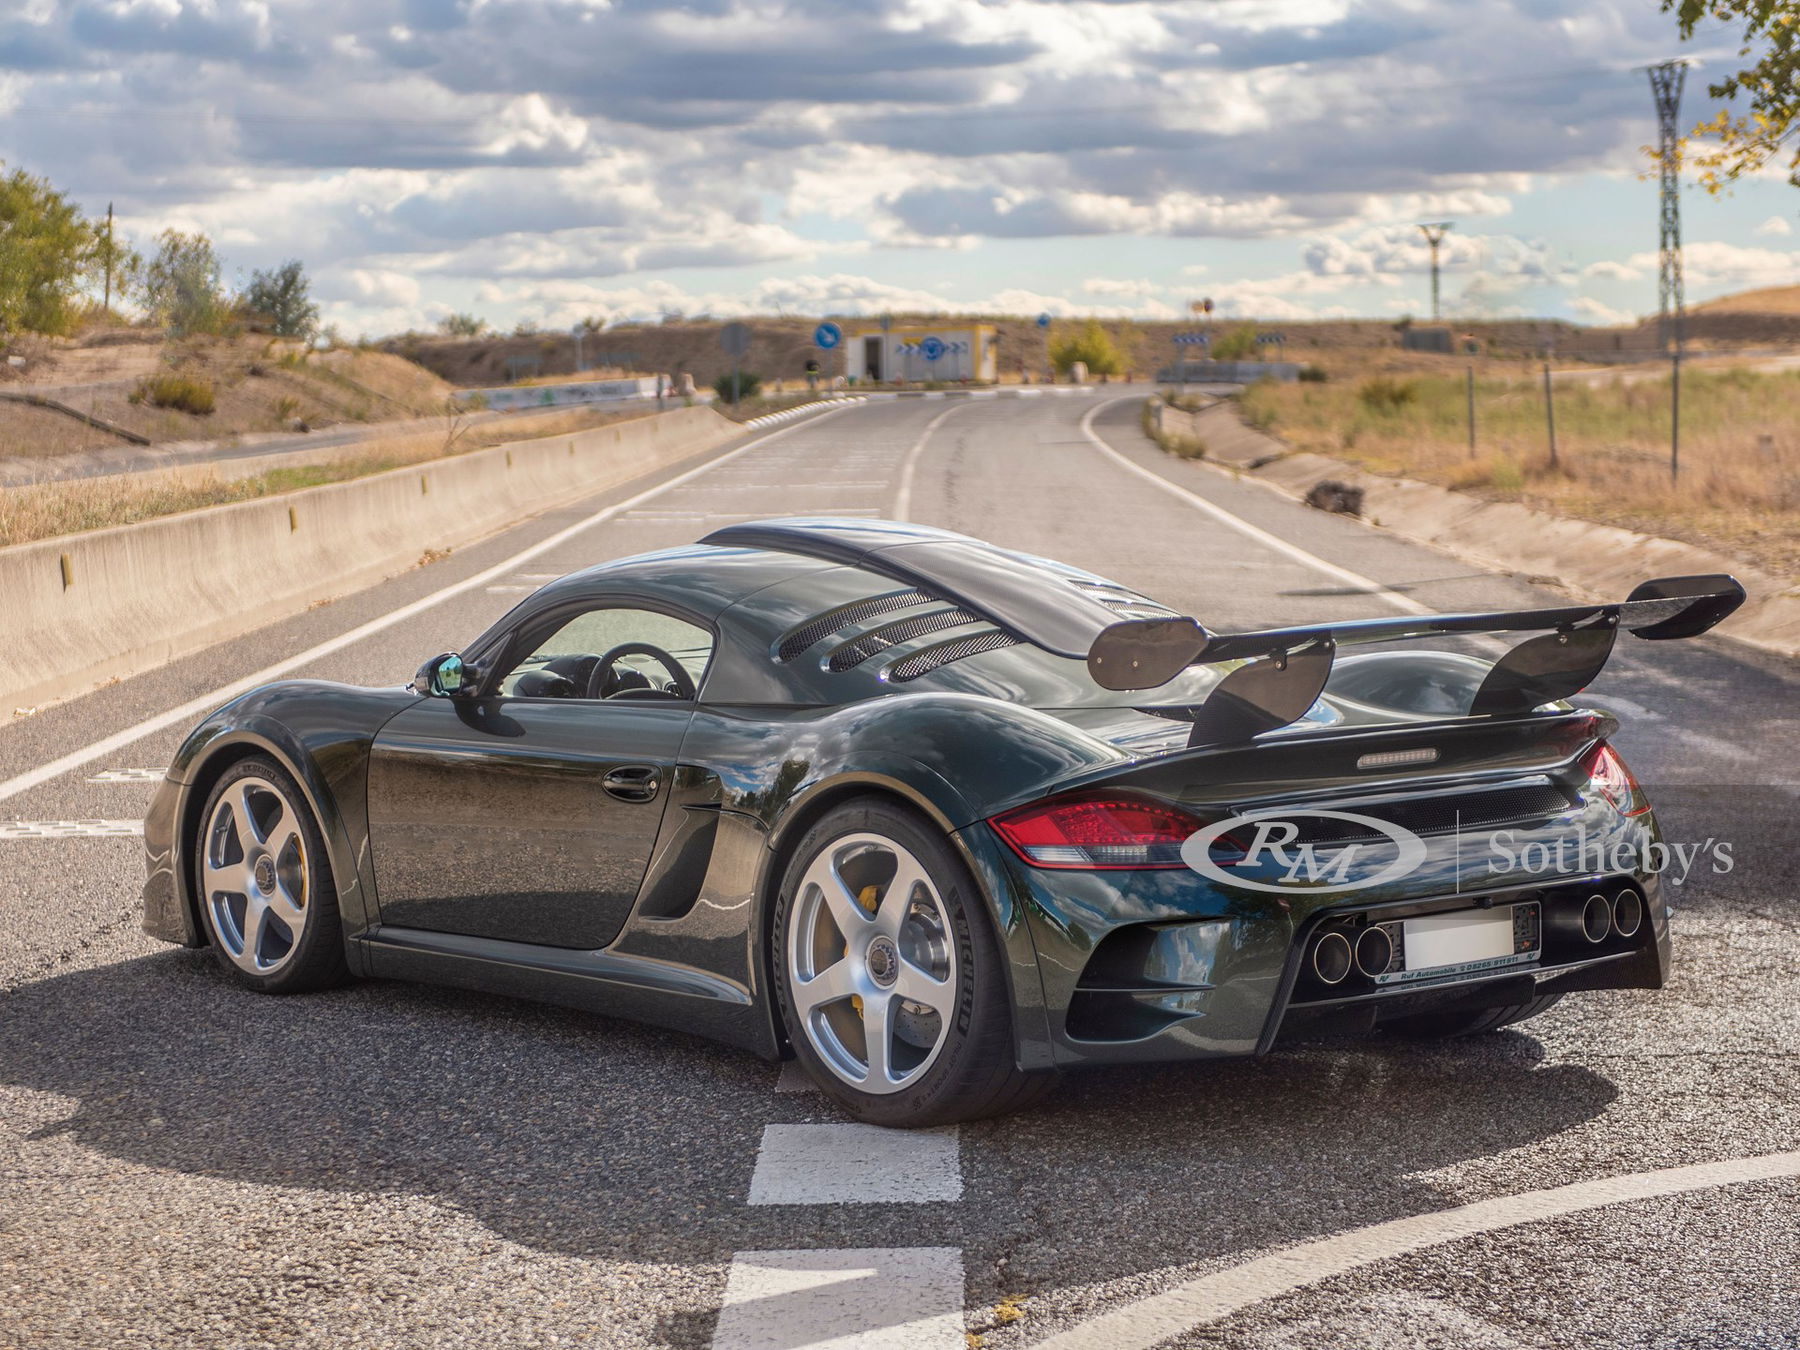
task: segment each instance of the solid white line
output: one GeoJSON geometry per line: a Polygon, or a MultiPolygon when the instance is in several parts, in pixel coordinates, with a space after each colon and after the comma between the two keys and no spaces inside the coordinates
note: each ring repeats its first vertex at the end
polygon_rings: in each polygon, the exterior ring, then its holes
{"type": "Polygon", "coordinates": [[[845,403],[806,421],[759,437],[617,504],[602,509],[489,568],[290,657],[0,783],[0,800],[5,800],[111,754],[150,735],[209,712],[234,697],[334,653],[430,609],[453,597],[482,587],[587,530],[738,458],[747,452],[836,416],[855,405],[845,403]]]}
{"type": "Polygon", "coordinates": [[[1264,546],[1356,590],[1375,596],[1405,612],[1418,615],[1436,613],[1433,609],[1375,580],[1339,566],[1250,523],[1203,497],[1179,486],[1114,450],[1093,429],[1094,418],[1106,408],[1142,395],[1135,395],[1107,400],[1092,407],[1082,418],[1079,428],[1094,447],[1123,468],[1208,515],[1220,523],[1264,546]]]}
{"type": "Polygon", "coordinates": [[[959,1140],[955,1127],[905,1131],[858,1123],[838,1124],[773,1124],[765,1126],[751,1182],[748,1204],[757,1205],[902,1203],[958,1200],[962,1193],[959,1140]]]}
{"type": "Polygon", "coordinates": [[[959,402],[940,413],[929,421],[904,457],[895,496],[893,519],[899,521],[909,521],[914,476],[918,460],[935,429],[949,417],[974,405],[967,402],[959,402]]]}
{"type": "Polygon", "coordinates": [[[1037,1350],[1146,1350],[1193,1328],[1218,1322],[1254,1304],[1299,1290],[1371,1264],[1471,1236],[1609,1205],[1747,1182],[1800,1177],[1799,1151],[1631,1174],[1476,1202],[1449,1210],[1392,1221],[1277,1250],[1255,1260],[1222,1270],[1118,1309],[1038,1343],[1037,1350]]]}
{"type": "Polygon", "coordinates": [[[761,1251],[734,1253],[712,1347],[718,1350],[965,1350],[964,1274],[961,1250],[953,1247],[761,1251]]]}

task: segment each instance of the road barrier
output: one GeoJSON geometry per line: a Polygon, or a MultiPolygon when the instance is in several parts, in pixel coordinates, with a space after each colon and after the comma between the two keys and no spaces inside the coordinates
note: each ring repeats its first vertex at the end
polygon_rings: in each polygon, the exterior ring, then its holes
{"type": "Polygon", "coordinates": [[[567,435],[513,443],[316,488],[0,549],[0,712],[70,698],[108,680],[129,676],[408,569],[434,550],[457,548],[535,513],[704,454],[743,431],[709,408],[696,406],[567,435]]]}

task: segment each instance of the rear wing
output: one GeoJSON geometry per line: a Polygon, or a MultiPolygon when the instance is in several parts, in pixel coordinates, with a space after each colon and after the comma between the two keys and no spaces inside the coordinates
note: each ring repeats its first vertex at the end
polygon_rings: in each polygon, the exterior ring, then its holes
{"type": "MultiPolygon", "coordinates": [[[[1603,668],[1620,627],[1645,640],[1688,638],[1704,633],[1735,611],[1746,599],[1742,585],[1726,574],[1648,580],[1619,602],[1542,609],[1356,620],[1227,634],[1213,633],[1193,618],[1173,614],[1126,618],[1086,586],[1083,573],[948,531],[901,522],[832,518],[798,518],[740,523],[711,532],[700,543],[799,554],[885,576],[955,603],[1041,650],[1085,662],[1096,683],[1114,691],[1153,690],[1195,665],[1240,661],[1198,708],[1179,710],[1195,719],[1193,744],[1240,740],[1302,717],[1323,689],[1339,646],[1484,633],[1537,632],[1494,665],[1476,695],[1470,715],[1512,715],[1580,692],[1603,668]]],[[[1148,601],[1134,610],[1162,608],[1148,601]]]]}
{"type": "Polygon", "coordinates": [[[1095,681],[1112,690],[1152,689],[1192,665],[1242,660],[1192,713],[1191,746],[1239,741],[1293,722],[1305,714],[1325,689],[1338,646],[1472,634],[1538,632],[1497,660],[1472,698],[1469,716],[1513,716],[1581,692],[1604,668],[1621,628],[1646,641],[1700,636],[1735,611],[1746,599],[1742,585],[1726,574],[1651,579],[1637,587],[1624,601],[1536,610],[1413,616],[1263,630],[1233,634],[1212,634],[1191,620],[1138,620],[1113,624],[1097,638],[1088,659],[1095,681]]]}

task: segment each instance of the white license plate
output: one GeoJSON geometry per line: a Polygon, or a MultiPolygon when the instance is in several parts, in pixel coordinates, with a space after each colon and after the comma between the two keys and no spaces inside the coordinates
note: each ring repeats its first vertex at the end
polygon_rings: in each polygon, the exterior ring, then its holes
{"type": "Polygon", "coordinates": [[[1535,941],[1527,951],[1518,951],[1513,905],[1486,910],[1457,912],[1402,921],[1402,968],[1380,977],[1378,982],[1387,983],[1507,967],[1534,961],[1538,954],[1535,941]]]}

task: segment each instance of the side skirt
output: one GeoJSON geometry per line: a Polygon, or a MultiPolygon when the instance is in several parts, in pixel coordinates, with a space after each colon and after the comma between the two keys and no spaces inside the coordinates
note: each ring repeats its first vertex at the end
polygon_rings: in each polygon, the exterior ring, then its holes
{"type": "Polygon", "coordinates": [[[584,951],[382,925],[349,939],[348,945],[374,977],[456,987],[555,1004],[656,1025],[739,1046],[771,1060],[779,1056],[766,1019],[745,987],[691,966],[604,951],[584,951]]]}

